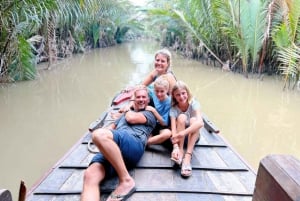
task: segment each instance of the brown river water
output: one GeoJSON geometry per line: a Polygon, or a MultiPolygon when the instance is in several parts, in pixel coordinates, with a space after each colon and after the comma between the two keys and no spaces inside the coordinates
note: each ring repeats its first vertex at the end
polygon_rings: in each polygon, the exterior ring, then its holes
{"type": "MultiPolygon", "coordinates": [[[[110,103],[113,96],[120,90],[141,82],[144,77],[153,67],[154,52],[160,47],[155,43],[150,41],[139,41],[102,49],[98,49],[60,61],[49,70],[40,70],[38,80],[10,84],[0,85],[0,158],[1,162],[0,181],[0,188],[10,189],[16,200],[19,184],[21,179],[25,181],[28,188],[32,187],[79,139],[87,130],[89,124],[97,118],[110,103]]],[[[221,130],[221,134],[248,163],[257,171],[260,159],[269,154],[290,154],[300,159],[300,136],[298,132],[300,112],[300,90],[282,90],[283,83],[281,79],[276,77],[264,76],[262,81],[253,77],[246,79],[243,75],[230,72],[222,72],[219,67],[208,66],[200,62],[183,58],[173,52],[172,68],[177,78],[184,81],[189,85],[194,96],[200,101],[203,111],[217,127],[221,130]]]]}

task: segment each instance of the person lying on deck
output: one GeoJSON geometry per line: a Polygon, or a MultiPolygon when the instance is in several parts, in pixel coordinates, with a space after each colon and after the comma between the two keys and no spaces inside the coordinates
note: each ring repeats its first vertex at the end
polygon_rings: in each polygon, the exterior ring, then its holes
{"type": "Polygon", "coordinates": [[[119,183],[115,190],[110,194],[107,200],[109,201],[116,200],[126,200],[135,190],[135,181],[129,174],[128,169],[135,167],[138,162],[141,158],[144,152],[148,137],[152,131],[156,124],[156,119],[151,110],[154,108],[148,105],[149,101],[148,90],[145,86],[140,86],[135,88],[134,97],[134,102],[132,110],[127,111],[108,128],[100,128],[93,131],[92,136],[93,141],[99,150],[100,152],[95,155],[84,174],[83,189],[81,196],[81,201],[99,201],[101,196],[100,193],[100,188],[99,184],[105,179],[117,175],[119,179],[119,183]]]}
{"type": "Polygon", "coordinates": [[[181,165],[181,175],[184,177],[188,177],[192,175],[192,170],[191,163],[192,155],[194,147],[200,136],[199,129],[204,126],[203,120],[201,115],[199,102],[194,99],[188,87],[185,83],[181,81],[177,81],[175,85],[172,90],[172,106],[170,111],[171,127],[172,135],[171,139],[173,144],[173,150],[171,156],[171,160],[172,160],[179,165],[181,165]],[[186,142],[187,142],[186,152],[184,153],[183,149],[186,142]]]}
{"type": "MultiPolygon", "coordinates": [[[[170,110],[171,106],[171,98],[168,94],[169,88],[169,83],[166,75],[162,75],[154,81],[154,89],[149,89],[149,95],[151,100],[152,100],[149,104],[154,107],[151,111],[152,111],[155,116],[157,120],[157,124],[149,138],[147,144],[147,146],[157,144],[162,144],[166,146],[167,148],[172,147],[172,145],[170,139],[171,135],[169,115],[170,110]]],[[[133,105],[132,100],[131,102],[119,110],[119,113],[115,113],[112,117],[114,118],[118,117],[122,113],[128,111],[133,105]]]]}

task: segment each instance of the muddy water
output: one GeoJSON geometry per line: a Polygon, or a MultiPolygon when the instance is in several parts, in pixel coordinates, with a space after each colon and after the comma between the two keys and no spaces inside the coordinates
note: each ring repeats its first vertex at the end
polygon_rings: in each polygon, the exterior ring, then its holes
{"type": "MultiPolygon", "coordinates": [[[[76,55],[69,59],[59,62],[49,70],[40,70],[38,80],[0,86],[0,153],[1,159],[0,188],[11,189],[16,200],[19,181],[23,179],[29,188],[50,169],[85,132],[90,122],[96,119],[109,104],[114,94],[123,88],[139,83],[153,67],[153,54],[158,48],[157,44],[148,41],[124,44],[120,46],[94,50],[83,55],[76,55]]],[[[185,59],[174,53],[172,67],[178,79],[184,80],[190,87],[192,92],[200,102],[203,110],[220,129],[221,133],[249,164],[256,170],[260,159],[269,154],[291,154],[300,159],[300,137],[297,132],[300,109],[300,91],[282,91],[282,82],[277,78],[265,76],[262,82],[254,78],[245,79],[242,75],[224,72],[218,68],[204,65],[200,62],[185,59]]]]}

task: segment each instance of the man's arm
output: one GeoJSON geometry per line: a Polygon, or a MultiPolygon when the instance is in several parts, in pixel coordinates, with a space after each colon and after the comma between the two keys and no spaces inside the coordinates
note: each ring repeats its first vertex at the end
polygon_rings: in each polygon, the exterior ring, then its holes
{"type": "Polygon", "coordinates": [[[131,111],[126,112],[125,117],[126,121],[131,124],[143,124],[147,122],[147,120],[143,113],[141,112],[137,112],[133,111],[129,110],[131,111]]]}

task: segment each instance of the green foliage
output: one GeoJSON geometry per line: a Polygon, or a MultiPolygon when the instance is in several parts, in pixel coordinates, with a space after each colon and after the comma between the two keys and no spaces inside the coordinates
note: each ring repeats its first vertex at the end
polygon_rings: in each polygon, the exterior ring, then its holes
{"type": "Polygon", "coordinates": [[[35,77],[35,64],[33,61],[34,56],[28,45],[24,40],[36,35],[43,36],[45,54],[49,56],[52,55],[54,59],[60,52],[59,48],[69,48],[68,51],[83,52],[86,47],[97,47],[100,40],[105,40],[110,45],[114,44],[114,37],[118,27],[120,28],[118,41],[122,41],[128,30],[141,30],[143,27],[137,18],[133,17],[136,11],[132,7],[126,0],[118,0],[116,1],[106,0],[43,0],[43,1],[29,0],[18,1],[2,0],[0,6],[0,82],[14,81],[25,79],[31,79],[35,77]]]}
{"type": "Polygon", "coordinates": [[[18,43],[17,50],[15,53],[13,62],[10,64],[9,69],[9,74],[11,81],[29,80],[35,79],[36,75],[35,60],[35,56],[32,52],[31,50],[31,46],[22,36],[18,36],[18,43]]]}
{"type": "Polygon", "coordinates": [[[280,6],[277,3],[276,8],[277,8],[276,13],[277,19],[279,15],[283,20],[276,23],[272,32],[273,40],[276,45],[275,48],[276,54],[280,63],[280,68],[279,68],[281,72],[284,76],[284,88],[286,88],[288,83],[291,81],[295,83],[298,81],[300,73],[299,61],[300,57],[299,45],[300,43],[299,37],[300,31],[299,23],[300,17],[299,8],[300,10],[300,0],[294,0],[287,2],[281,2],[280,6]]]}
{"type": "Polygon", "coordinates": [[[2,0],[0,7],[0,32],[1,30],[0,39],[0,65],[0,81],[5,82],[15,80],[26,79],[30,79],[34,77],[35,71],[32,69],[36,67],[34,63],[30,68],[29,66],[31,63],[29,58],[31,58],[30,52],[30,48],[28,48],[24,40],[32,35],[42,25],[44,17],[46,16],[49,11],[56,8],[56,2],[53,0],[45,0],[41,2],[40,1],[32,0],[16,1],[2,0]]]}

